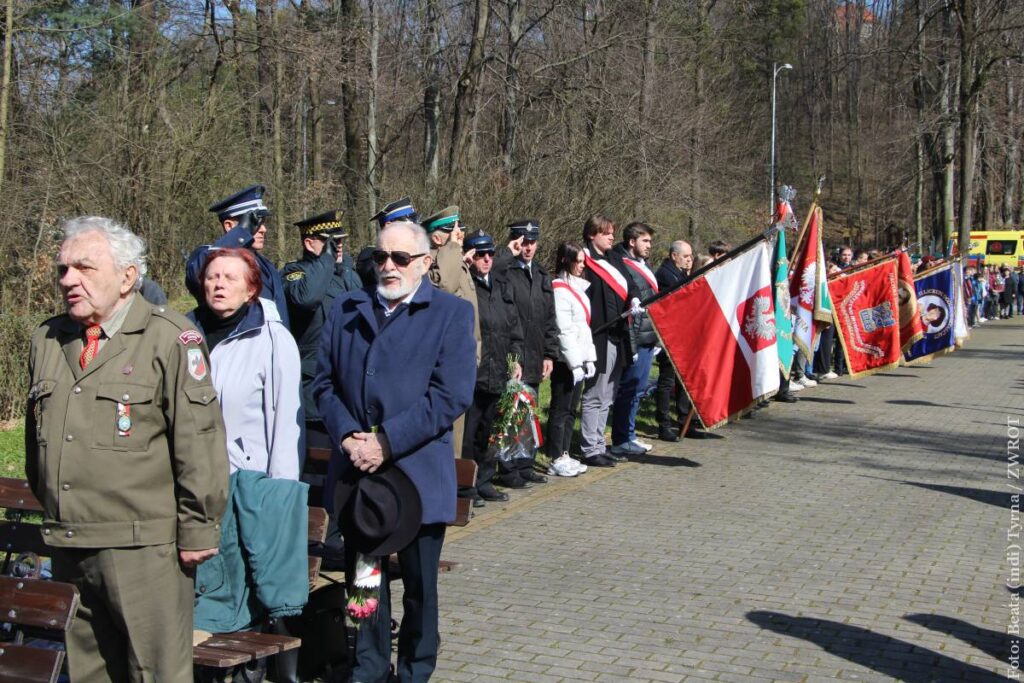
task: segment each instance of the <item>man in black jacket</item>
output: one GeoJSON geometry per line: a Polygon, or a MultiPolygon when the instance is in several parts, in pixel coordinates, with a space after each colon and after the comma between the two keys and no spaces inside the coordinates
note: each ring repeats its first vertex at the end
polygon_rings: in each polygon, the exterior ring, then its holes
{"type": "MultiPolygon", "coordinates": [[[[494,269],[495,244],[492,237],[481,231],[476,231],[465,238],[463,246],[464,251],[474,250],[471,269],[476,289],[481,335],[481,360],[478,367],[473,400],[465,415],[465,430],[461,457],[476,460],[478,467],[476,490],[459,491],[462,497],[473,497],[475,506],[483,506],[485,501],[506,501],[509,496],[493,487],[497,462],[488,442],[497,417],[499,401],[509,379],[507,358],[510,354],[522,359],[524,354],[523,334],[515,304],[512,289],[504,274],[494,269]]],[[[524,488],[528,484],[513,472],[506,471],[499,483],[517,488],[524,488]]],[[[521,379],[523,369],[517,362],[513,368],[512,379],[521,379]]]]}
{"type": "MultiPolygon", "coordinates": [[[[656,395],[656,417],[659,427],[659,440],[674,442],[680,440],[680,435],[674,427],[674,422],[670,416],[671,398],[674,391],[676,398],[677,423],[682,423],[690,408],[688,399],[678,378],[667,353],[662,353],[658,356],[659,374],[656,395]]],[[[672,243],[669,253],[655,273],[660,291],[667,291],[676,287],[688,279],[693,266],[693,254],[691,244],[680,240],[672,243]]]]}
{"type": "Polygon", "coordinates": [[[620,315],[627,311],[642,313],[637,291],[630,277],[625,274],[621,257],[612,251],[616,224],[606,216],[595,214],[585,222],[583,233],[586,255],[584,276],[590,283],[587,293],[591,304],[591,327],[597,356],[596,375],[586,382],[583,396],[581,418],[581,446],[582,462],[588,466],[615,467],[616,460],[610,457],[604,438],[604,431],[622,369],[633,355],[625,317],[620,315]]]}
{"type": "MultiPolygon", "coordinates": [[[[539,393],[540,382],[549,377],[558,354],[558,329],[555,315],[552,279],[542,265],[535,260],[540,232],[539,222],[533,219],[522,219],[509,224],[510,240],[507,248],[502,248],[496,257],[495,268],[511,285],[520,322],[524,335],[524,354],[521,360],[523,383],[539,393]]],[[[525,481],[544,483],[547,479],[534,471],[534,457],[518,459],[512,464],[519,477],[525,481]]]]}
{"type": "MultiPolygon", "coordinates": [[[[612,411],[612,447],[609,454],[614,458],[619,459],[643,454],[653,449],[652,445],[639,440],[635,432],[635,420],[638,408],[647,388],[651,368],[654,358],[660,353],[659,340],[652,322],[645,311],[629,317],[629,334],[633,353],[631,362],[625,365],[618,385],[612,411]]],[[[623,230],[623,241],[612,250],[621,258],[625,273],[629,277],[641,300],[648,300],[658,292],[659,288],[654,273],[646,263],[651,253],[654,230],[650,225],[640,222],[632,222],[623,230]]]]}

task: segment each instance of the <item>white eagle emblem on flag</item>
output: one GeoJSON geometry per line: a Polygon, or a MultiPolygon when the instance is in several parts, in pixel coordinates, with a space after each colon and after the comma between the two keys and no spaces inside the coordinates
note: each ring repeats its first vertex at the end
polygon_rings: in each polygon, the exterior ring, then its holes
{"type": "Polygon", "coordinates": [[[746,337],[769,341],[775,339],[775,323],[771,298],[767,296],[757,296],[752,300],[752,305],[748,310],[743,323],[743,332],[746,337]]]}

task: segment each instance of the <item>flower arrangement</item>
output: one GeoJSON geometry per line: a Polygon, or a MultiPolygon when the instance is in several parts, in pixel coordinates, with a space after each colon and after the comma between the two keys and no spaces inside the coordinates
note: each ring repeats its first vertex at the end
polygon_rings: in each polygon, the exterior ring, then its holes
{"type": "Polygon", "coordinates": [[[511,379],[519,359],[515,355],[509,354],[506,359],[509,380],[499,401],[493,431],[488,440],[488,446],[498,459],[507,462],[515,458],[531,457],[534,449],[544,445],[539,420],[536,415],[537,399],[535,392],[529,387],[518,380],[511,379]]]}
{"type": "Polygon", "coordinates": [[[361,621],[369,618],[375,613],[379,603],[379,596],[381,577],[381,558],[366,556],[357,552],[355,573],[346,607],[347,614],[357,627],[361,621]]]}

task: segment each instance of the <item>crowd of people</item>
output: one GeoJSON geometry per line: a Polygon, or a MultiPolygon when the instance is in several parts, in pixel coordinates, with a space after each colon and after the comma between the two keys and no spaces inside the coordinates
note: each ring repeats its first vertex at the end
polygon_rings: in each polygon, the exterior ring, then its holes
{"type": "MultiPolygon", "coordinates": [[[[397,677],[403,681],[426,681],[435,667],[438,643],[437,567],[447,525],[455,518],[457,495],[479,506],[509,500],[507,490],[543,485],[552,477],[575,477],[641,456],[656,447],[637,433],[637,415],[644,397],[654,393],[658,439],[707,438],[642,303],[687,281],[699,268],[730,253],[730,244],[714,240],[700,256],[687,241],[674,240],[660,260],[654,254],[655,228],[638,220],[620,227],[610,217],[595,213],[583,222],[580,238],[550,245],[555,260],[549,270],[537,257],[544,232],[538,219],[511,220],[501,235],[463,228],[456,205],[422,218],[408,199],[391,202],[373,218],[379,228],[376,243],[353,256],[346,251],[343,211],[329,211],[295,223],[304,254],[279,270],[261,252],[267,231],[263,186],[251,186],[211,206],[223,233],[188,256],[185,283],[197,302],[187,319],[168,310],[157,285],[147,279],[143,241],[113,220],[95,217],[70,220],[57,262],[67,313],[44,323],[32,341],[26,467],[29,483],[45,505],[45,538],[54,548],[54,577],[80,586],[83,609],[67,640],[72,681],[99,679],[115,670],[171,681],[192,677],[184,627],[270,618],[277,629],[287,631],[283,618],[300,613],[307,581],[302,547],[284,553],[295,562],[240,562],[272,539],[304,539],[304,458],[308,445],[333,450],[320,502],[332,513],[332,532],[349,578],[363,558],[397,551],[404,588],[404,615],[398,638],[397,677]],[[492,435],[508,380],[520,381],[538,395],[543,381],[551,381],[542,467],[535,451],[507,462],[496,458],[492,435]],[[476,485],[457,490],[453,456],[476,461],[476,485]],[[134,458],[130,477],[116,454],[128,451],[134,458]],[[141,614],[173,614],[152,625],[141,614]],[[174,589],[151,591],[153,580],[174,589]],[[579,419],[579,448],[572,446],[579,419]]],[[[379,605],[356,635],[353,681],[387,681],[391,664],[388,564],[382,563],[379,605]]],[[[1024,277],[985,269],[969,277],[971,306],[979,321],[1022,311],[1024,277]]],[[[836,338],[827,327],[812,358],[799,358],[775,400],[793,403],[796,392],[846,372],[836,338]]],[[[873,257],[842,246],[830,267],[837,272],[873,257]]],[[[278,680],[296,680],[294,658],[279,661],[278,680]]]]}

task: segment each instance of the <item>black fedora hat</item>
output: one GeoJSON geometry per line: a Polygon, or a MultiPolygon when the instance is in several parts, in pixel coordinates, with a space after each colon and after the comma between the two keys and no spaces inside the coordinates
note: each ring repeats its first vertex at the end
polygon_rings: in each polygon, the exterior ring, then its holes
{"type": "Polygon", "coordinates": [[[374,556],[387,556],[407,546],[417,534],[422,520],[421,501],[416,487],[404,472],[393,464],[385,464],[382,468],[371,474],[365,474],[353,468],[337,484],[334,496],[334,508],[338,515],[338,522],[346,544],[365,555],[374,556]]]}

